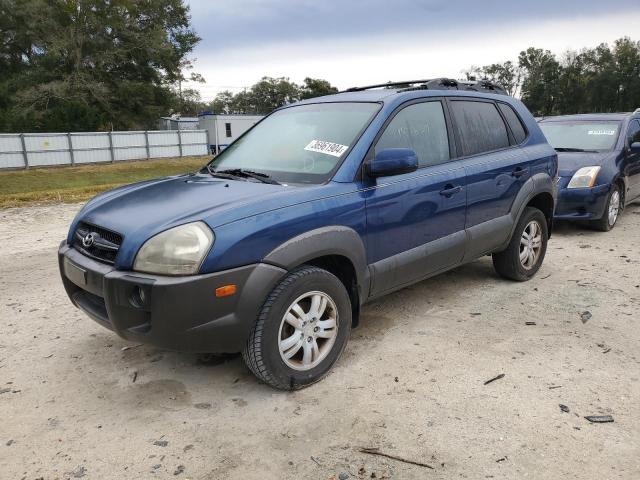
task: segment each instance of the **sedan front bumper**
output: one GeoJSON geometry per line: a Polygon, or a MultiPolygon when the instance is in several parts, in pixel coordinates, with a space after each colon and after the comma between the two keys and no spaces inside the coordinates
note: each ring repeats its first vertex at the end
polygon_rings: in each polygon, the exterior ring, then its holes
{"type": "Polygon", "coordinates": [[[58,253],[60,272],[65,289],[73,303],[95,321],[128,340],[150,344],[163,348],[181,351],[205,353],[231,353],[241,351],[266,297],[280,279],[287,273],[284,269],[261,263],[214,273],[180,277],[172,277],[119,270],[85,256],[63,242],[58,253]],[[235,295],[219,298],[214,293],[218,287],[235,284],[237,288],[235,295]]]}
{"type": "Polygon", "coordinates": [[[557,202],[554,217],[557,220],[575,220],[573,221],[595,220],[599,219],[603,216],[606,207],[607,197],[611,189],[610,185],[601,185],[590,188],[576,188],[572,189],[566,188],[570,178],[568,177],[560,178],[557,202]]]}

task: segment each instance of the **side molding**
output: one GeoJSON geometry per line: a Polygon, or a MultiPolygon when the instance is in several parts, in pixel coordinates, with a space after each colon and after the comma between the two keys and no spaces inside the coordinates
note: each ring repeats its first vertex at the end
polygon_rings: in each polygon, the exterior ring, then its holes
{"type": "Polygon", "coordinates": [[[262,261],[288,270],[315,258],[331,255],[339,255],[348,258],[352,263],[354,267],[360,292],[360,298],[366,297],[369,291],[369,276],[366,257],[366,251],[360,235],[351,228],[337,225],[319,228],[304,233],[292,238],[274,249],[262,261]]]}

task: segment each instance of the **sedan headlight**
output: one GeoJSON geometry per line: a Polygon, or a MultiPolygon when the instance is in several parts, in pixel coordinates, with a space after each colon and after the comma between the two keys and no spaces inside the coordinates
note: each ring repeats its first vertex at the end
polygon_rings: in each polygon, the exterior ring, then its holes
{"type": "Polygon", "coordinates": [[[188,275],[197,273],[204,258],[212,246],[214,239],[214,234],[204,222],[195,222],[176,227],[160,233],[146,241],[138,252],[134,264],[134,270],[141,272],[170,275],[188,275]]]}
{"type": "Polygon", "coordinates": [[[568,188],[589,188],[594,186],[597,176],[602,167],[599,166],[590,166],[578,169],[571,179],[567,187],[568,188]]]}

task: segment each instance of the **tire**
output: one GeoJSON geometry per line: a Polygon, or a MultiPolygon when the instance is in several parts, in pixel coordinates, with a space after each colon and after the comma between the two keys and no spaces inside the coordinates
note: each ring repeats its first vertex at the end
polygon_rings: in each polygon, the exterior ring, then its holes
{"type": "Polygon", "coordinates": [[[532,207],[526,207],[518,223],[508,246],[505,250],[492,255],[495,270],[501,276],[508,279],[518,281],[526,281],[532,278],[537,272],[542,264],[546,253],[548,238],[548,228],[545,216],[539,209],[532,207]],[[533,237],[539,237],[539,248],[535,249],[536,242],[525,244],[520,243],[527,240],[524,236],[526,228],[527,235],[532,232],[532,224],[536,224],[537,234],[533,237]],[[521,256],[525,251],[532,252],[532,256],[526,255],[525,260],[521,260],[521,256]]]}
{"type": "Polygon", "coordinates": [[[352,312],[350,299],[347,290],[339,279],[328,271],[312,266],[304,265],[290,273],[276,286],[266,299],[248,339],[242,354],[246,365],[261,380],[272,387],[283,390],[296,390],[317,382],[327,374],[341,355],[348,341],[352,323],[352,312]],[[313,317],[313,311],[322,313],[313,317]],[[320,306],[314,310],[314,302],[320,306]],[[332,320],[336,328],[331,328],[332,320]],[[295,304],[301,309],[294,309],[295,304]]]}
{"type": "Polygon", "coordinates": [[[619,186],[614,184],[608,196],[603,216],[600,219],[590,222],[589,226],[594,229],[599,231],[606,232],[614,228],[621,210],[622,198],[619,186]]]}

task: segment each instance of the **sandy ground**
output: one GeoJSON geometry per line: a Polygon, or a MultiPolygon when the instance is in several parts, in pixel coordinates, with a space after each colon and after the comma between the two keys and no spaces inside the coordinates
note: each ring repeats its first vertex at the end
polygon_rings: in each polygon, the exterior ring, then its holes
{"type": "Polygon", "coordinates": [[[323,382],[296,393],[277,392],[255,381],[238,357],[216,364],[200,364],[195,356],[132,345],[92,322],[68,302],[58,277],[56,250],[78,205],[0,210],[0,479],[116,479],[161,478],[202,479],[463,478],[640,479],[640,204],[627,209],[614,231],[604,234],[561,225],[552,239],[545,264],[535,279],[523,285],[496,278],[489,257],[413,286],[367,306],[342,359],[323,382]],[[385,453],[431,465],[433,469],[359,452],[359,447],[377,447],[385,453]],[[583,415],[612,414],[615,423],[590,424],[583,415]],[[485,386],[483,382],[502,373],[505,377],[485,386]],[[580,319],[584,310],[593,315],[585,324],[580,319]],[[558,404],[566,405],[570,411],[563,414],[558,404]]]}

